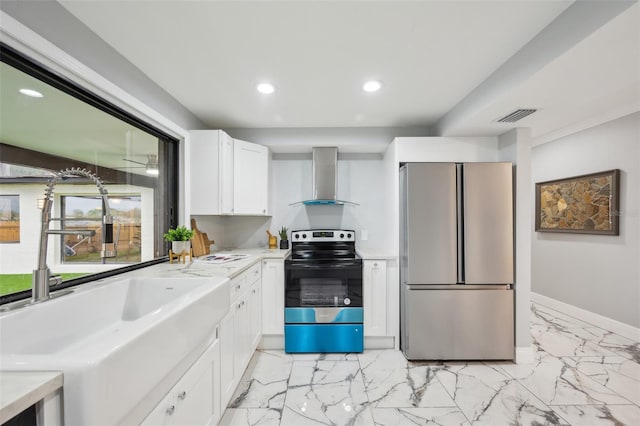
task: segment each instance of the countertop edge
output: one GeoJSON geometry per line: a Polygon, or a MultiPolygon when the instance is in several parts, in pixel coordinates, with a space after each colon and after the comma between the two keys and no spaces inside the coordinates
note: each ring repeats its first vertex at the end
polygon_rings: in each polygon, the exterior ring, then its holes
{"type": "Polygon", "coordinates": [[[358,255],[360,255],[363,260],[396,260],[399,256],[388,253],[384,253],[364,250],[357,250],[358,255]]]}
{"type": "Polygon", "coordinates": [[[2,386],[0,402],[0,424],[6,422],[32,405],[43,399],[63,386],[63,372],[53,371],[0,371],[0,378],[2,382],[2,386]]]}

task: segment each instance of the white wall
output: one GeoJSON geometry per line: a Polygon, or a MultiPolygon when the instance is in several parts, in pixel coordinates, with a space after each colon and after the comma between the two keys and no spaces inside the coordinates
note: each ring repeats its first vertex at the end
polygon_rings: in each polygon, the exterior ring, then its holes
{"type": "Polygon", "coordinates": [[[620,236],[550,233],[534,232],[532,244],[532,291],[542,295],[601,315],[635,327],[640,327],[640,212],[639,208],[640,188],[640,113],[636,113],[562,138],[533,148],[532,165],[533,183],[618,168],[621,172],[620,199],[620,236]]]}
{"type": "Polygon", "coordinates": [[[467,162],[498,161],[498,140],[494,137],[428,137],[424,138],[418,137],[395,138],[397,154],[397,162],[467,162]]]}
{"type": "Polygon", "coordinates": [[[355,229],[357,239],[356,244],[358,248],[370,250],[384,250],[385,235],[388,231],[384,225],[384,219],[380,212],[388,198],[384,191],[384,177],[381,171],[383,164],[381,155],[351,154],[353,155],[339,155],[337,186],[337,198],[360,204],[356,206],[347,205],[337,206],[306,206],[302,205],[290,206],[288,204],[310,199],[312,194],[312,159],[289,159],[284,156],[275,156],[272,166],[273,231],[284,225],[291,229],[330,228],[355,229]],[[362,240],[362,230],[367,230],[368,236],[367,240],[362,240]]]}
{"type": "Polygon", "coordinates": [[[515,308],[516,359],[520,362],[533,361],[533,354],[531,349],[530,316],[531,261],[532,198],[531,177],[531,144],[530,129],[518,128],[499,136],[499,161],[511,161],[514,165],[514,191],[515,213],[514,227],[515,241],[515,280],[514,284],[515,308]]]}
{"type": "Polygon", "coordinates": [[[356,231],[357,247],[378,252],[385,250],[389,252],[385,245],[388,232],[382,212],[384,204],[391,202],[385,191],[382,156],[378,154],[339,154],[338,167],[338,187],[337,198],[354,202],[359,206],[344,205],[340,206],[318,206],[290,205],[311,198],[312,190],[312,163],[310,154],[275,154],[271,166],[271,217],[227,217],[195,216],[200,230],[207,233],[208,237],[217,240],[214,249],[229,247],[247,248],[252,247],[263,247],[267,245],[266,229],[275,235],[281,227],[285,226],[291,230],[316,228],[343,229],[352,229],[356,231]],[[363,241],[361,230],[368,230],[368,239],[363,241]]]}

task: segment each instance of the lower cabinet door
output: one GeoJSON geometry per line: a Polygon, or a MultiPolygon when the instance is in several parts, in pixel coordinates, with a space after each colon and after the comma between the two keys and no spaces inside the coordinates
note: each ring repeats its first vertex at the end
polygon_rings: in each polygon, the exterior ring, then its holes
{"type": "Polygon", "coordinates": [[[221,358],[220,363],[221,367],[220,376],[220,402],[222,410],[226,409],[235,389],[234,360],[235,341],[236,339],[234,327],[235,327],[235,310],[233,304],[230,311],[221,322],[219,328],[219,333],[221,358]]]}
{"type": "Polygon", "coordinates": [[[266,335],[282,335],[284,331],[284,260],[280,259],[268,259],[263,260],[262,271],[262,333],[266,335]]]}
{"type": "Polygon", "coordinates": [[[217,339],[213,344],[208,347],[205,351],[148,416],[144,420],[141,424],[150,426],[169,425],[189,426],[215,424],[220,419],[220,414],[219,395],[215,390],[217,387],[220,356],[220,343],[217,339]]]}
{"type": "Polygon", "coordinates": [[[260,342],[262,334],[261,330],[262,324],[262,309],[261,290],[260,281],[252,285],[249,291],[249,304],[248,308],[249,314],[249,335],[250,339],[249,358],[250,358],[260,342]]]}
{"type": "Polygon", "coordinates": [[[234,318],[234,330],[235,334],[234,339],[233,360],[234,388],[242,376],[249,359],[249,318],[247,302],[248,299],[246,294],[236,301],[234,307],[235,311],[234,318]]]}
{"type": "Polygon", "coordinates": [[[365,260],[363,263],[363,296],[364,318],[365,336],[386,336],[387,310],[387,295],[386,260],[365,260]]]}
{"type": "Polygon", "coordinates": [[[207,351],[204,357],[199,360],[194,367],[189,372],[180,383],[175,392],[176,401],[175,424],[188,426],[195,425],[207,425],[215,414],[214,405],[214,396],[213,385],[215,378],[215,369],[217,362],[214,352],[219,351],[219,342],[215,342],[207,351]]]}
{"type": "Polygon", "coordinates": [[[175,411],[175,398],[172,392],[169,392],[146,418],[142,421],[141,426],[159,426],[174,425],[174,419],[173,415],[175,411]]]}

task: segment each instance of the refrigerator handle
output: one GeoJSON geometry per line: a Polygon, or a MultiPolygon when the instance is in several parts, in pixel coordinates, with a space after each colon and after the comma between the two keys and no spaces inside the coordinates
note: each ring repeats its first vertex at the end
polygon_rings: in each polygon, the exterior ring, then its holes
{"type": "Polygon", "coordinates": [[[464,276],[464,213],[463,190],[463,164],[458,163],[456,166],[456,180],[457,220],[457,282],[460,283],[465,283],[464,276]]]}

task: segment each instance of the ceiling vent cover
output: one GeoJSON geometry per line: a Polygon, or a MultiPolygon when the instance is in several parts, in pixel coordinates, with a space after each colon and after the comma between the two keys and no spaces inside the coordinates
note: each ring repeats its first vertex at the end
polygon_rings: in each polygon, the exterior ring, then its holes
{"type": "Polygon", "coordinates": [[[497,120],[498,122],[513,123],[537,111],[537,109],[518,109],[507,115],[497,120]]]}

